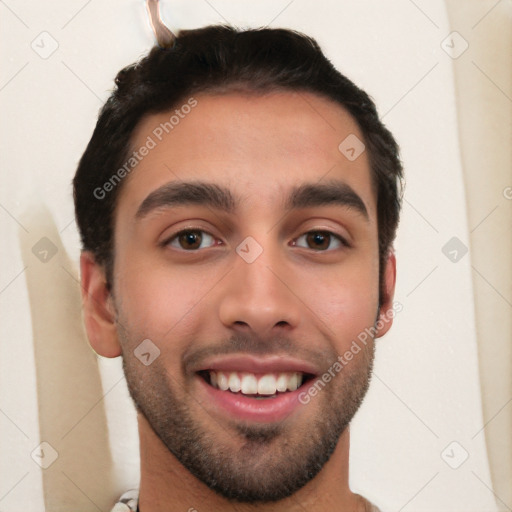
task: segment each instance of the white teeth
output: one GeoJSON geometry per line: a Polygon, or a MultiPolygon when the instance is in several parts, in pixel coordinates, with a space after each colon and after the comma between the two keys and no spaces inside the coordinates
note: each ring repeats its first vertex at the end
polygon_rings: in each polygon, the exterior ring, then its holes
{"type": "Polygon", "coordinates": [[[228,383],[230,391],[235,392],[239,392],[241,389],[241,381],[237,374],[238,373],[232,372],[229,376],[228,383]]]}
{"type": "Polygon", "coordinates": [[[222,372],[218,372],[217,377],[217,384],[218,388],[224,391],[226,391],[229,387],[228,380],[227,376],[223,373],[222,372]]]}
{"type": "Polygon", "coordinates": [[[276,386],[276,390],[279,392],[283,392],[287,391],[288,378],[287,374],[283,373],[280,373],[277,379],[276,386]]]}
{"type": "Polygon", "coordinates": [[[276,393],[276,380],[275,376],[271,375],[265,375],[258,380],[257,388],[258,394],[263,395],[272,395],[276,393]]]}
{"type": "Polygon", "coordinates": [[[223,391],[229,390],[234,393],[240,392],[246,395],[256,395],[269,396],[288,391],[295,391],[301,386],[303,379],[303,374],[299,372],[282,372],[278,374],[271,373],[258,376],[254,374],[245,372],[232,372],[210,371],[210,385],[223,391]]]}
{"type": "Polygon", "coordinates": [[[243,373],[241,381],[241,392],[244,394],[257,394],[258,390],[258,381],[255,375],[251,374],[243,373]]]}
{"type": "Polygon", "coordinates": [[[295,373],[291,376],[292,377],[288,379],[287,388],[290,391],[295,391],[297,388],[297,374],[295,373]]]}

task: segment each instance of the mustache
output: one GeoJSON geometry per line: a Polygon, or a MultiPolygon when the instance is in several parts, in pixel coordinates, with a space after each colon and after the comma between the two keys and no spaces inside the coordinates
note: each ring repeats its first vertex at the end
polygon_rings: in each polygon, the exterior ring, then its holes
{"type": "Polygon", "coordinates": [[[240,354],[254,356],[292,356],[312,363],[319,368],[329,367],[338,356],[333,347],[311,349],[306,343],[300,344],[287,336],[277,335],[262,337],[254,333],[236,333],[225,341],[212,345],[200,347],[192,343],[182,356],[182,369],[186,375],[192,372],[206,360],[212,357],[234,355],[240,354]]]}

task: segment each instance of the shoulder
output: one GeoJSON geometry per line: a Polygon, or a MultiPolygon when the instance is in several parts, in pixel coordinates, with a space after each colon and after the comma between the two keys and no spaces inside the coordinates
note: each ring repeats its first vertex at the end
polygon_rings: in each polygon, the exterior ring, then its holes
{"type": "Polygon", "coordinates": [[[372,502],[367,501],[366,508],[365,512],[381,512],[381,511],[378,507],[371,503],[372,502]]]}
{"type": "Polygon", "coordinates": [[[138,490],[129,490],[122,495],[116,503],[110,512],[136,512],[138,503],[138,490]]]}
{"type": "Polygon", "coordinates": [[[367,499],[364,496],[358,495],[361,501],[364,505],[364,512],[381,512],[381,510],[367,499]]]}

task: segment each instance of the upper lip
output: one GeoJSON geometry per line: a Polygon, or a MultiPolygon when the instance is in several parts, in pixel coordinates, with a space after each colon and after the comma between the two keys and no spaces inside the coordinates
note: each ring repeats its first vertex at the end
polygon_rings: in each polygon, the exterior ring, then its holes
{"type": "Polygon", "coordinates": [[[264,357],[258,357],[249,355],[237,354],[232,355],[212,357],[205,361],[198,367],[196,371],[205,371],[209,370],[220,371],[235,371],[259,374],[290,372],[299,372],[305,374],[317,375],[317,370],[312,364],[302,360],[282,355],[276,355],[264,357]]]}

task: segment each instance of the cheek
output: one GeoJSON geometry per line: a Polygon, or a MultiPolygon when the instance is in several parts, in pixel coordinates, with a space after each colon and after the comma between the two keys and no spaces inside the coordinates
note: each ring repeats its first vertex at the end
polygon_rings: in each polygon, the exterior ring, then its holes
{"type": "Polygon", "coordinates": [[[302,296],[307,297],[307,303],[309,307],[328,329],[327,333],[331,338],[335,338],[343,347],[354,339],[366,328],[373,326],[377,317],[379,293],[378,278],[379,274],[378,268],[373,259],[369,259],[367,263],[341,266],[335,270],[319,273],[309,273],[307,278],[302,281],[302,296]]]}
{"type": "Polygon", "coordinates": [[[155,263],[147,268],[136,264],[135,256],[130,263],[119,267],[117,280],[116,293],[121,299],[120,306],[123,316],[128,324],[130,331],[151,339],[166,341],[170,338],[174,339],[184,336],[193,329],[193,320],[198,310],[198,306],[204,298],[215,281],[209,273],[186,272],[178,266],[160,265],[155,263]]]}

